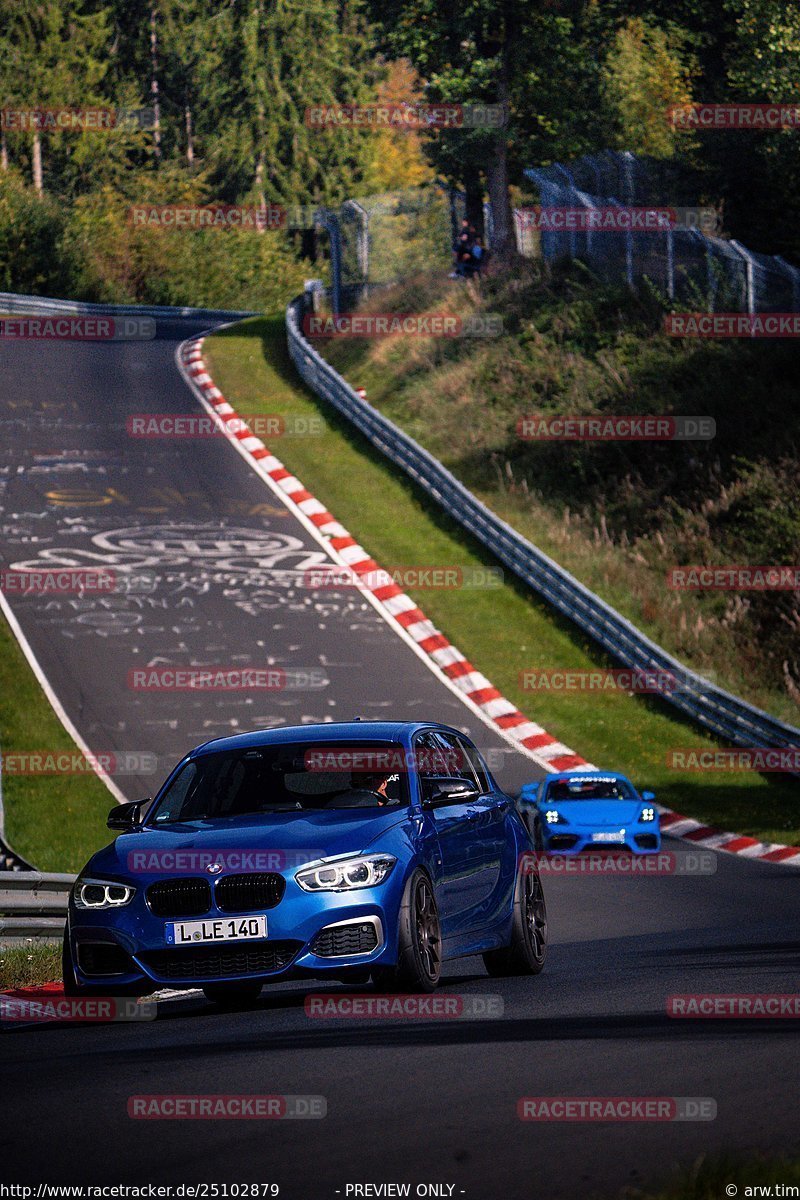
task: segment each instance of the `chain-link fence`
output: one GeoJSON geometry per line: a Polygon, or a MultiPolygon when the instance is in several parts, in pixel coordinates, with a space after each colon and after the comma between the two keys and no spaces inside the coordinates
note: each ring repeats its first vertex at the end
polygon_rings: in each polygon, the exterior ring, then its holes
{"type": "Polygon", "coordinates": [[[372,289],[399,282],[432,268],[448,271],[451,261],[451,245],[455,235],[456,199],[443,184],[401,190],[348,200],[337,209],[316,209],[313,214],[313,224],[327,233],[330,259],[331,301],[334,311],[339,312],[343,306],[355,304],[372,289]]]}
{"type": "MultiPolygon", "coordinates": [[[[539,206],[514,209],[517,249],[523,256],[553,261],[563,258],[583,259],[605,281],[641,286],[646,280],[667,298],[701,311],[760,313],[800,311],[800,270],[777,256],[761,255],[710,231],[718,220],[715,210],[698,206],[694,198],[695,181],[681,163],[637,157],[628,152],[607,151],[570,162],[524,171],[539,193],[539,206]],[[613,219],[615,212],[627,219],[636,209],[665,218],[644,230],[613,219]],[[548,224],[548,214],[561,214],[563,228],[548,224]]],[[[466,212],[464,195],[442,183],[347,200],[339,209],[316,209],[303,221],[327,232],[332,306],[335,312],[357,304],[371,289],[397,283],[430,269],[448,270],[452,264],[452,247],[466,212]]],[[[485,246],[492,249],[492,207],[484,205],[485,246]]]]}
{"type": "Polygon", "coordinates": [[[525,219],[531,210],[516,210],[515,217],[518,250],[529,257],[539,252],[546,259],[572,258],[584,260],[604,281],[623,281],[633,287],[647,280],[669,299],[688,303],[705,311],[778,312],[800,311],[800,270],[779,257],[753,253],[739,243],[703,231],[702,210],[690,204],[690,182],[679,164],[638,158],[629,152],[606,152],[569,163],[526,169],[525,174],[539,192],[540,204],[533,219],[525,219]],[[613,211],[636,208],[670,209],[678,218],[655,229],[614,229],[613,211]],[[569,228],[552,228],[555,212],[569,228]]]}

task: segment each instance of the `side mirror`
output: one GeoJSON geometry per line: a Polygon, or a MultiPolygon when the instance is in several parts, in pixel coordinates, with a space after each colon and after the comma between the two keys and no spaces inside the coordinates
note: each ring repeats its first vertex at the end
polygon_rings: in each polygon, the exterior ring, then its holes
{"type": "Polygon", "coordinates": [[[643,801],[650,803],[654,802],[656,799],[655,793],[648,791],[644,791],[640,794],[643,801]]]}
{"type": "Polygon", "coordinates": [[[130,832],[139,825],[142,808],[151,801],[151,797],[140,801],[127,803],[115,806],[108,815],[107,824],[108,829],[130,832]]]}
{"type": "Polygon", "coordinates": [[[442,778],[431,782],[430,790],[423,800],[423,807],[429,808],[466,803],[470,802],[479,796],[479,792],[465,780],[458,778],[442,778]]]}

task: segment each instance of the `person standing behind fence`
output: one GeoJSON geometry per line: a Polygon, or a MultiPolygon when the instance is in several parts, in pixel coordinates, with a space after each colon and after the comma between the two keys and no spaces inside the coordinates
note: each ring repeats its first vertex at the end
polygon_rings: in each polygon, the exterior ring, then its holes
{"type": "Polygon", "coordinates": [[[473,257],[472,253],[474,244],[470,234],[467,230],[461,234],[459,240],[456,252],[456,260],[454,272],[451,274],[451,278],[469,278],[473,273],[473,257]]]}

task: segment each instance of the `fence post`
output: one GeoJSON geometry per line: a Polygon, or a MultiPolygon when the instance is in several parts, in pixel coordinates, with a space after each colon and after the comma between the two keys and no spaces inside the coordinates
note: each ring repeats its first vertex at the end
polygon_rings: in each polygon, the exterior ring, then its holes
{"type": "Polygon", "coordinates": [[[491,204],[487,201],[483,203],[484,231],[486,246],[491,249],[493,235],[493,216],[491,204]]]}
{"type": "MultiPolygon", "coordinates": [[[[625,272],[627,284],[632,288],[634,284],[633,267],[633,234],[629,227],[625,232],[625,259],[626,265],[625,272]]],[[[623,207],[615,197],[611,196],[608,201],[618,207],[623,207]]]]}
{"type": "Polygon", "coordinates": [[[634,168],[636,164],[635,156],[629,151],[624,151],[619,155],[623,162],[624,191],[626,204],[633,204],[635,197],[634,174],[634,168]]]}
{"type": "MultiPolygon", "coordinates": [[[[707,284],[708,307],[710,312],[715,312],[716,293],[717,289],[713,269],[713,247],[710,241],[706,239],[705,248],[705,253],[707,284]]],[[[693,234],[698,231],[692,230],[693,234]]]]}
{"type": "Polygon", "coordinates": [[[318,209],[316,216],[317,220],[328,233],[330,245],[332,286],[331,291],[332,308],[334,315],[339,315],[341,308],[341,238],[338,215],[327,209],[318,209]]]}
{"type": "Polygon", "coordinates": [[[369,278],[369,213],[357,200],[346,200],[343,207],[351,207],[355,212],[358,219],[357,250],[358,265],[364,284],[368,284],[369,278]]]}
{"type": "Polygon", "coordinates": [[[732,240],[728,243],[745,262],[745,292],[746,312],[751,315],[756,312],[755,304],[754,271],[755,261],[749,251],[736,240],[732,240]]]}
{"type": "MultiPolygon", "coordinates": [[[[570,171],[561,164],[554,164],[567,181],[567,190],[570,201],[574,197],[577,191],[574,178],[570,171]]],[[[569,250],[570,258],[574,260],[576,257],[577,245],[575,228],[569,230],[569,250]]]]}

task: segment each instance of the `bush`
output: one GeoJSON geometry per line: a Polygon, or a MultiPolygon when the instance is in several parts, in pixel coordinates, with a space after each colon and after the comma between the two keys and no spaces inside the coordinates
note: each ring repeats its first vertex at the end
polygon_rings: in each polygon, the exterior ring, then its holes
{"type": "Polygon", "coordinates": [[[200,230],[132,226],[128,217],[133,195],[138,203],[204,204],[202,179],[190,180],[166,171],[156,182],[151,175],[128,181],[125,194],[107,185],[78,199],[66,213],[52,199],[40,196],[12,172],[0,182],[0,283],[3,290],[105,303],[184,305],[278,311],[301,287],[311,268],[293,253],[283,233],[209,229],[200,230]]]}
{"type": "Polygon", "coordinates": [[[54,200],[38,195],[35,190],[25,185],[17,170],[9,169],[0,173],[0,290],[39,294],[63,294],[69,285],[63,266],[53,250],[62,237],[65,221],[63,211],[54,200]]]}

